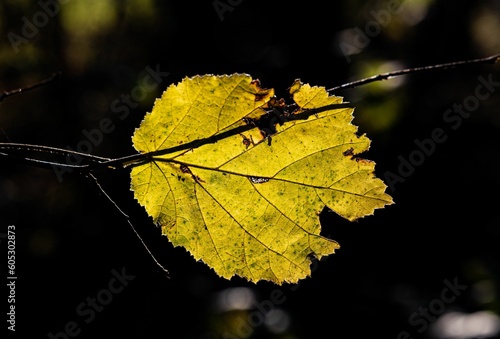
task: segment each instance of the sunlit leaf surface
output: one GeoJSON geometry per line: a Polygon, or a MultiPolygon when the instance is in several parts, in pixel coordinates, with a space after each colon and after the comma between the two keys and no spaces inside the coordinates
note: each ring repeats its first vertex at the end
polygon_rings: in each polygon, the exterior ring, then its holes
{"type": "Polygon", "coordinates": [[[339,246],[337,242],[320,235],[319,214],[325,206],[350,221],[372,214],[376,209],[392,203],[391,197],[385,193],[386,185],[373,175],[375,163],[355,156],[369,149],[370,140],[365,136],[357,136],[357,127],[351,124],[353,109],[342,105],[342,97],[329,96],[323,87],[312,87],[295,80],[289,91],[295,105],[287,107],[274,98],[274,90],[261,88],[259,83],[246,74],[209,75],[186,78],[177,85],[171,85],[155,103],[152,112],[148,113],[133,137],[133,145],[140,153],[151,153],[150,160],[132,168],[131,177],[135,197],[175,246],[184,246],[197,260],[201,260],[227,280],[236,274],[254,282],[266,280],[279,284],[298,281],[310,275],[311,257],[319,258],[333,253],[339,246]],[[277,108],[283,113],[270,120],[272,110],[277,108]]]}

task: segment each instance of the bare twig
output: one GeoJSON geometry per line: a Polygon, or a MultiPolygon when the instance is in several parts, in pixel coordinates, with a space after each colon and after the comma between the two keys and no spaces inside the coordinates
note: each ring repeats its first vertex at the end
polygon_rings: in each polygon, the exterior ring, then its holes
{"type": "MultiPolygon", "coordinates": [[[[132,164],[136,164],[151,160],[155,156],[169,153],[183,149],[187,149],[199,146],[205,143],[210,143],[251,128],[251,126],[242,126],[209,138],[199,140],[166,150],[160,150],[145,154],[136,154],[119,158],[111,159],[73,151],[65,149],[61,149],[52,147],[14,143],[0,143],[0,150],[28,151],[49,153],[61,156],[78,156],[88,161],[87,163],[77,165],[60,162],[50,161],[16,156],[12,154],[4,152],[0,152],[0,156],[10,157],[38,167],[43,167],[58,166],[62,168],[75,169],[85,172],[101,168],[124,168],[132,164]]],[[[500,59],[500,53],[486,58],[475,59],[441,64],[407,69],[380,74],[331,88],[327,90],[329,92],[361,86],[372,82],[386,80],[398,76],[421,72],[441,70],[480,64],[492,64],[496,62],[500,59]]],[[[52,77],[33,85],[24,88],[9,92],[4,92],[3,97],[19,93],[39,87],[55,79],[58,74],[54,74],[52,77]]],[[[305,118],[312,114],[317,113],[314,109],[303,112],[305,118]]],[[[323,107],[316,110],[318,111],[326,109],[323,107]]]]}
{"type": "Polygon", "coordinates": [[[105,197],[110,201],[119,212],[126,220],[141,243],[144,248],[155,263],[162,271],[166,273],[168,278],[168,271],[156,258],[144,241],[132,223],[129,216],[122,210],[100,185],[97,179],[91,172],[86,174],[87,178],[91,180],[105,197]]]}
{"type": "Polygon", "coordinates": [[[27,157],[26,153],[32,152],[38,155],[45,154],[54,157],[58,156],[61,157],[77,156],[87,160],[92,163],[97,164],[103,162],[111,161],[112,159],[101,157],[94,155],[78,152],[70,150],[40,145],[35,145],[16,143],[0,143],[0,156],[7,157],[19,162],[45,168],[51,168],[55,166],[74,169],[87,169],[90,164],[78,165],[60,162],[56,160],[49,160],[27,157]],[[11,151],[8,153],[4,151],[11,151]]]}
{"type": "Polygon", "coordinates": [[[344,89],[352,88],[367,84],[373,82],[377,81],[386,80],[398,76],[405,75],[413,73],[422,72],[441,70],[466,66],[480,64],[492,64],[496,62],[500,59],[500,53],[489,57],[477,59],[454,62],[447,63],[429,66],[419,67],[401,70],[385,73],[380,74],[370,77],[340,85],[327,90],[329,93],[344,89]]]}
{"type": "Polygon", "coordinates": [[[61,74],[60,72],[56,72],[51,75],[52,76],[48,78],[34,84],[20,88],[14,90],[1,92],[0,95],[0,103],[5,99],[8,97],[18,94],[22,93],[38,88],[56,80],[61,74]]]}

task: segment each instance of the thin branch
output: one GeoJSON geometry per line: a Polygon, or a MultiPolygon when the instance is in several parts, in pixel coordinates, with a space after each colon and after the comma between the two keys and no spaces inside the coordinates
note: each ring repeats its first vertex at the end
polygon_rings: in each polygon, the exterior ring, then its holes
{"type": "Polygon", "coordinates": [[[386,80],[398,76],[405,75],[418,72],[423,72],[448,69],[478,64],[493,64],[497,62],[500,58],[500,53],[489,57],[477,59],[454,62],[447,63],[429,66],[418,67],[379,74],[371,77],[351,82],[337,86],[327,90],[329,93],[344,89],[352,88],[367,84],[373,82],[377,81],[386,80]]]}
{"type": "MultiPolygon", "coordinates": [[[[124,168],[134,164],[139,164],[145,161],[149,161],[153,157],[167,154],[184,150],[194,149],[203,145],[214,143],[225,138],[236,135],[254,128],[254,125],[242,125],[226,131],[206,138],[197,139],[184,144],[166,149],[159,150],[146,153],[140,153],[114,159],[106,158],[88,154],[65,149],[51,147],[17,143],[0,143],[0,150],[8,150],[34,152],[42,152],[67,157],[72,155],[80,157],[91,162],[83,164],[70,164],[61,162],[57,163],[43,160],[27,158],[23,159],[8,153],[0,152],[0,156],[9,156],[28,163],[32,162],[36,166],[56,166],[64,168],[78,169],[82,171],[88,171],[103,168],[124,168]]],[[[338,109],[351,107],[350,103],[342,103],[340,104],[333,104],[313,109],[303,110],[302,112],[288,116],[285,120],[304,120],[313,115],[329,109],[338,109]]]]}
{"type": "Polygon", "coordinates": [[[0,143],[0,156],[4,156],[23,163],[33,165],[37,167],[49,168],[54,166],[71,169],[76,169],[85,172],[96,169],[103,168],[124,168],[133,163],[139,162],[148,159],[149,154],[135,154],[128,156],[112,159],[75,151],[68,149],[57,148],[48,146],[14,143],[0,143]],[[52,161],[30,158],[24,155],[14,154],[16,152],[24,152],[45,153],[51,155],[66,157],[72,156],[79,157],[91,163],[79,164],[71,164],[67,162],[61,162],[52,161]],[[2,150],[14,151],[14,153],[10,153],[2,152],[2,150]]]}
{"type": "MultiPolygon", "coordinates": [[[[250,125],[243,125],[211,137],[195,140],[188,143],[163,150],[159,150],[148,153],[135,154],[118,158],[106,158],[70,150],[44,146],[33,145],[14,143],[0,143],[0,150],[10,150],[19,151],[40,152],[62,156],[77,156],[90,162],[83,164],[71,164],[30,158],[17,156],[9,153],[0,152],[0,156],[10,157],[38,167],[43,167],[58,166],[64,168],[78,169],[85,173],[100,168],[124,168],[134,164],[139,164],[145,161],[150,161],[155,156],[163,155],[182,150],[186,150],[198,147],[205,144],[214,143],[220,140],[243,132],[255,127],[250,125]]],[[[492,64],[496,62],[500,59],[500,54],[484,58],[420,67],[401,70],[377,75],[341,85],[327,90],[328,92],[332,92],[343,89],[352,88],[374,82],[412,73],[441,70],[480,64],[492,64]]],[[[289,118],[294,120],[305,119],[312,115],[328,109],[350,107],[349,103],[334,105],[329,105],[315,109],[305,110],[298,114],[294,114],[289,118]]],[[[57,74],[50,78],[33,85],[11,92],[4,92],[3,97],[29,90],[39,87],[55,79],[57,74]]]]}
{"type": "Polygon", "coordinates": [[[41,153],[45,153],[64,156],[69,156],[73,155],[81,157],[95,162],[112,160],[112,159],[75,151],[67,149],[58,148],[49,146],[37,145],[26,144],[18,143],[0,143],[0,149],[4,150],[25,151],[32,151],[41,153]]]}
{"type": "MultiPolygon", "coordinates": [[[[0,143],[0,149],[11,153],[0,152],[0,156],[6,157],[40,167],[58,166],[67,168],[80,169],[79,173],[84,174],[91,179],[102,193],[124,217],[143,246],[158,267],[168,275],[168,271],[159,262],[150,250],[132,223],[129,216],[122,211],[119,207],[103,189],[91,171],[98,168],[124,168],[130,165],[152,160],[155,156],[198,147],[203,144],[214,143],[224,138],[237,134],[255,127],[250,125],[243,125],[214,136],[197,140],[165,150],[161,150],[143,154],[136,154],[115,159],[102,157],[60,148],[16,143],[0,143]],[[77,156],[91,163],[75,165],[66,163],[31,158],[17,154],[12,154],[11,152],[32,152],[52,156],[77,156]]],[[[327,90],[329,92],[356,87],[370,83],[412,73],[454,68],[477,64],[496,63],[500,58],[500,53],[486,58],[413,68],[386,73],[344,84],[327,90]]],[[[7,97],[37,88],[55,80],[61,73],[54,73],[51,77],[30,86],[11,91],[0,92],[0,103],[7,97]]],[[[324,106],[316,109],[306,110],[292,116],[292,120],[306,119],[310,116],[324,110],[350,106],[346,104],[324,106]]]]}
{"type": "Polygon", "coordinates": [[[18,163],[24,164],[41,168],[46,168],[61,167],[74,169],[78,169],[82,166],[67,164],[63,164],[59,162],[49,161],[31,158],[22,156],[14,155],[8,153],[0,152],[0,156],[3,156],[11,159],[18,163]]]}
{"type": "MultiPolygon", "coordinates": [[[[94,176],[90,171],[89,165],[74,165],[66,163],[60,163],[26,157],[8,153],[0,152],[0,156],[5,156],[15,160],[20,161],[41,167],[59,166],[73,168],[87,168],[89,171],[84,175],[93,181],[102,194],[106,197],[126,220],[131,227],[134,233],[140,241],[142,245],[158,267],[168,275],[168,270],[162,266],[150,250],[132,223],[129,216],[118,206],[102,187],[94,176]]],[[[106,158],[70,150],[46,146],[15,143],[0,143],[0,149],[4,150],[8,150],[16,152],[34,152],[66,157],[71,156],[77,156],[95,163],[109,162],[114,159],[106,158]]],[[[45,85],[53,81],[60,76],[60,73],[54,73],[51,77],[29,86],[10,91],[5,91],[0,94],[0,102],[6,98],[21,93],[26,92],[45,85]]]]}
{"type": "Polygon", "coordinates": [[[57,72],[55,73],[54,73],[48,78],[31,85],[13,90],[0,93],[0,102],[1,102],[8,97],[18,94],[22,93],[38,88],[47,84],[55,80],[60,77],[61,73],[62,72],[57,72]]]}
{"type": "Polygon", "coordinates": [[[122,215],[123,215],[126,220],[141,243],[144,248],[155,263],[162,271],[166,273],[168,278],[169,272],[156,258],[144,241],[132,223],[129,216],[120,208],[106,192],[99,183],[97,179],[93,174],[89,172],[86,176],[93,181],[102,194],[109,200],[118,211],[122,215]]]}
{"type": "Polygon", "coordinates": [[[32,152],[38,155],[40,154],[45,154],[51,156],[67,157],[72,156],[76,156],[89,161],[95,164],[99,164],[101,162],[111,161],[111,159],[89,154],[74,151],[66,149],[57,148],[48,146],[16,143],[0,143],[0,156],[3,156],[12,159],[17,162],[43,168],[48,168],[59,167],[73,169],[86,169],[90,170],[88,164],[83,165],[77,164],[72,164],[65,162],[54,160],[46,160],[38,158],[34,158],[27,156],[24,154],[15,154],[20,153],[32,152]],[[8,153],[4,151],[12,151],[8,153]]]}

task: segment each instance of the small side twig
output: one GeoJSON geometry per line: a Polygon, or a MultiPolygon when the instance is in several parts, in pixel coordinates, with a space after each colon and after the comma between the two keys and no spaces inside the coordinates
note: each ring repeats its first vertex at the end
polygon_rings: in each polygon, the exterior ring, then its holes
{"type": "Polygon", "coordinates": [[[118,211],[126,220],[139,240],[146,251],[152,259],[157,266],[168,276],[169,273],[167,269],[160,263],[144,241],[143,239],[134,226],[131,221],[129,215],[126,214],[106,192],[99,183],[96,177],[90,172],[86,173],[86,177],[92,181],[100,191],[114,206],[118,211]]]}

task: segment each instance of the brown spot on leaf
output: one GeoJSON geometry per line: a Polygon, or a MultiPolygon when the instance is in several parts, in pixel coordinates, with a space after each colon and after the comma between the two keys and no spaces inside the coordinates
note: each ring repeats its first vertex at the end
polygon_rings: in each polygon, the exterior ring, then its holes
{"type": "Polygon", "coordinates": [[[263,94],[258,93],[256,94],[255,95],[255,101],[262,101],[265,96],[266,98],[267,93],[261,93],[263,94]]]}
{"type": "Polygon", "coordinates": [[[253,79],[251,82],[252,85],[258,88],[260,88],[261,85],[259,80],[257,79],[253,79]]]}
{"type": "Polygon", "coordinates": [[[352,148],[350,148],[342,153],[344,154],[342,155],[347,156],[353,156],[354,154],[354,149],[352,148]]]}
{"type": "Polygon", "coordinates": [[[250,134],[250,138],[249,138],[244,135],[240,133],[240,135],[241,135],[243,139],[243,143],[247,149],[251,145],[255,145],[253,141],[252,137],[250,134]]]}

